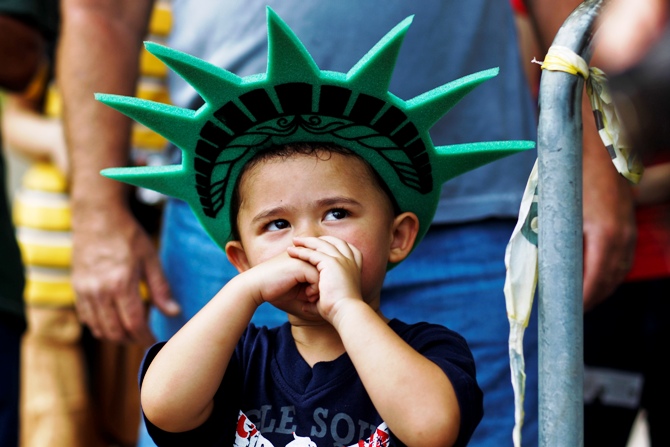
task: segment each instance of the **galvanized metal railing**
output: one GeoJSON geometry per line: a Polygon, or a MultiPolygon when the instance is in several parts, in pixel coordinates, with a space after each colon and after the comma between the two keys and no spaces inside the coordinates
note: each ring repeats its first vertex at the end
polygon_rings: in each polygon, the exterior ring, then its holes
{"type": "MultiPolygon", "coordinates": [[[[544,70],[541,78],[539,98],[540,108],[538,133],[539,205],[538,209],[539,229],[539,293],[538,297],[539,325],[539,446],[544,447],[578,447],[583,445],[583,293],[582,146],[582,116],[581,109],[584,81],[582,77],[562,72],[544,70]]],[[[555,37],[553,44],[568,47],[588,62],[591,56],[590,46],[593,25],[604,0],[585,0],[567,19],[555,37]]]]}

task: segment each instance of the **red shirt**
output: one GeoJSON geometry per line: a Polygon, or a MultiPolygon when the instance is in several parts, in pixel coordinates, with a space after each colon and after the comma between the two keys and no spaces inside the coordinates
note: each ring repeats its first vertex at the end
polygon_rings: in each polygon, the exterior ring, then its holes
{"type": "Polygon", "coordinates": [[[510,0],[510,2],[515,13],[523,15],[527,15],[529,13],[528,12],[523,0],[510,0]]]}
{"type": "Polygon", "coordinates": [[[633,266],[625,281],[632,281],[666,277],[670,277],[670,202],[658,205],[639,207],[636,211],[636,218],[638,233],[633,266]]]}

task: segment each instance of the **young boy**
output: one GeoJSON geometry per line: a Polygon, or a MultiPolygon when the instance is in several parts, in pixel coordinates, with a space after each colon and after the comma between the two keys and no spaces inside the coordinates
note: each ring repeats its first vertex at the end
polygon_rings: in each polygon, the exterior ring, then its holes
{"type": "MultiPolygon", "coordinates": [[[[409,253],[418,230],[418,218],[410,211],[395,215],[392,202],[365,162],[357,156],[315,145],[304,147],[288,146],[268,152],[248,164],[239,181],[238,239],[227,243],[226,254],[240,272],[160,350],[153,348],[142,386],[142,407],[149,423],[170,433],[194,430],[191,446],[219,437],[232,443],[232,426],[220,433],[222,423],[239,414],[235,445],[249,445],[242,439],[255,429],[254,436],[267,438],[261,444],[286,446],[295,436],[308,437],[319,445],[356,444],[360,439],[386,438],[382,422],[406,445],[453,445],[458,436],[461,416],[472,426],[481,418],[481,394],[476,384],[474,364],[464,339],[445,328],[428,324],[411,326],[384,317],[379,310],[380,293],[388,262],[397,263],[409,253]],[[256,308],[266,301],[289,313],[289,324],[272,330],[247,327],[256,308]],[[453,383],[457,384],[464,407],[461,411],[453,383]]],[[[171,437],[152,429],[156,441],[171,437]]]]}
{"type": "Polygon", "coordinates": [[[297,38],[271,10],[268,14],[269,58],[267,74],[242,78],[181,53],[154,45],[147,47],[193,85],[207,103],[196,112],[106,94],[98,98],[168,137],[184,152],[181,166],[106,170],[105,175],[185,199],[239,273],[167,343],[154,346],[147,354],[141,377],[142,406],[149,431],[158,445],[321,445],[430,446],[465,445],[482,416],[482,395],[476,382],[473,358],[463,338],[446,328],[426,323],[408,325],[380,314],[380,293],[386,271],[405,259],[427,230],[434,215],[442,182],[463,172],[533,145],[528,142],[495,142],[434,148],[427,130],[473,87],[496,74],[495,70],[478,73],[405,102],[387,92],[398,49],[411,20],[402,21],[348,73],[321,72],[297,38]],[[255,310],[265,301],[288,313],[290,322],[273,330],[249,324],[255,310]]]}

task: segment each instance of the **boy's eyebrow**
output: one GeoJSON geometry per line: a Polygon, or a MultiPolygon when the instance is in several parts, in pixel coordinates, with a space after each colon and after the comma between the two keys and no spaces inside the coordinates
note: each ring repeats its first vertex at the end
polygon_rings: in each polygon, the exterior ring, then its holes
{"type": "MultiPolygon", "coordinates": [[[[360,206],[360,202],[350,197],[344,196],[335,196],[318,200],[315,204],[319,207],[325,207],[337,205],[345,205],[360,206]]],[[[282,206],[277,206],[265,210],[254,216],[251,223],[254,224],[260,221],[264,221],[271,217],[288,213],[294,207],[282,206]]]]}
{"type": "Polygon", "coordinates": [[[345,204],[358,206],[361,203],[351,197],[343,196],[337,196],[333,197],[328,197],[317,201],[317,204],[322,207],[345,204]]]}

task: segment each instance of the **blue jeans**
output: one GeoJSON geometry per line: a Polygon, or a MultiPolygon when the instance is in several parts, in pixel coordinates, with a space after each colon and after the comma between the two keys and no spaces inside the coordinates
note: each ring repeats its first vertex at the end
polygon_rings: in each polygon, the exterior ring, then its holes
{"type": "MultiPolygon", "coordinates": [[[[478,447],[501,447],[513,445],[512,434],[514,423],[514,401],[510,373],[508,346],[509,328],[503,291],[505,276],[504,253],[516,221],[511,220],[493,220],[457,225],[434,225],[410,257],[387,274],[381,302],[384,315],[390,318],[396,317],[407,322],[427,321],[444,325],[464,336],[472,351],[476,362],[478,382],[484,393],[484,417],[468,445],[478,447]]],[[[524,337],[524,349],[526,368],[525,419],[522,444],[530,446],[538,444],[537,312],[535,308],[524,337]]]]}
{"type": "MultiPolygon", "coordinates": [[[[388,318],[396,317],[407,322],[428,321],[445,325],[462,334],[468,342],[476,360],[478,381],[484,392],[485,415],[473,437],[470,446],[512,446],[512,430],[514,422],[514,405],[508,354],[509,327],[506,315],[503,287],[505,275],[504,251],[515,224],[514,220],[491,220],[479,223],[434,226],[411,256],[388,274],[382,296],[382,309],[388,318]]],[[[171,199],[166,207],[161,248],[163,265],[175,298],[182,307],[182,314],[175,318],[167,318],[154,309],[149,320],[158,340],[168,339],[212,297],[236,271],[228,262],[223,251],[214,244],[204,232],[185,203],[171,199]]],[[[527,378],[525,412],[524,445],[537,445],[537,327],[535,311],[525,338],[527,378]]],[[[266,304],[260,307],[253,320],[257,324],[272,326],[286,322],[285,314],[266,304]]],[[[142,424],[138,447],[154,446],[142,424]]]]}

